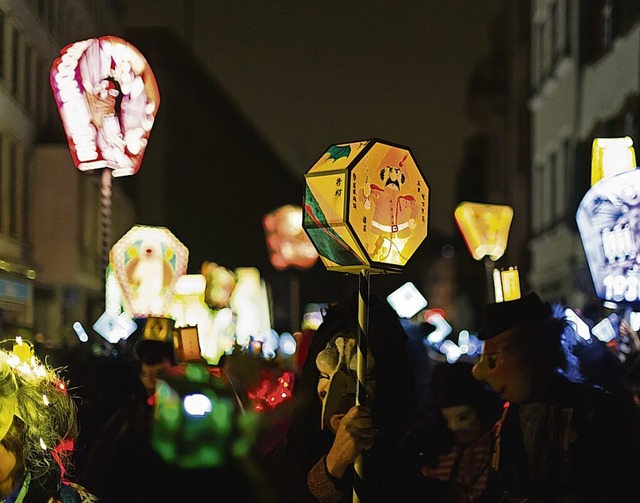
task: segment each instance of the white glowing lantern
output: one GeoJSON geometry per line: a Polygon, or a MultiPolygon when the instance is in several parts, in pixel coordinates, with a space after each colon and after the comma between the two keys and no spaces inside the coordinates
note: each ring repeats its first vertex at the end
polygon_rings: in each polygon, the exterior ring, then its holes
{"type": "Polygon", "coordinates": [[[165,227],[134,226],[111,248],[110,259],[113,266],[124,297],[126,311],[134,317],[147,317],[151,316],[164,317],[169,313],[178,278],[186,273],[188,260],[188,249],[165,227]]]}
{"type": "Polygon", "coordinates": [[[224,353],[215,330],[215,314],[205,302],[206,278],[200,274],[185,274],[179,278],[176,284],[174,300],[170,310],[172,318],[176,320],[175,327],[197,326],[201,355],[211,364],[217,364],[221,355],[224,353]]]}
{"type": "Polygon", "coordinates": [[[268,335],[271,331],[271,325],[268,298],[265,284],[256,268],[245,267],[236,269],[238,282],[232,294],[230,301],[231,308],[237,317],[236,324],[236,338],[239,345],[246,346],[251,336],[268,335]]]}
{"type": "Polygon", "coordinates": [[[110,343],[115,344],[121,340],[125,340],[137,329],[137,325],[126,312],[123,312],[118,315],[114,315],[106,310],[93,325],[94,330],[110,343]]]}
{"type": "Polygon", "coordinates": [[[407,282],[388,296],[387,301],[401,318],[410,318],[426,307],[428,303],[412,282],[407,282]]]}

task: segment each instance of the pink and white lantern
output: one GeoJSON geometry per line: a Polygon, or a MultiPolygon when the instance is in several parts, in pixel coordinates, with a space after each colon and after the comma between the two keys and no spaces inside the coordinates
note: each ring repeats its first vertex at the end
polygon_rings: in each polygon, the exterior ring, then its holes
{"type": "Polygon", "coordinates": [[[51,71],[50,80],[75,166],[82,171],[106,168],[110,168],[114,177],[132,175],[139,169],[160,102],[159,92],[154,75],[146,60],[138,50],[128,42],[114,35],[74,42],[61,50],[61,56],[54,61],[51,71]]]}

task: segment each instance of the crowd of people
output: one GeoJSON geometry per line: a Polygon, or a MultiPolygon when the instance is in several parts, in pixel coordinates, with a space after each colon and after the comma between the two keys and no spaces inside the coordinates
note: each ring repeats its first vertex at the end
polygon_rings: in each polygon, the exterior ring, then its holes
{"type": "Polygon", "coordinates": [[[0,352],[0,502],[177,501],[281,502],[422,501],[449,503],[638,502],[640,491],[634,477],[640,468],[640,405],[633,382],[640,349],[639,337],[626,320],[621,321],[616,345],[591,341],[586,348],[562,311],[532,292],[516,300],[487,304],[479,337],[484,343],[479,359],[455,362],[433,361],[425,380],[411,355],[415,348],[391,306],[372,295],[369,305],[368,348],[364,365],[358,373],[358,298],[354,296],[329,306],[294,369],[238,351],[224,357],[219,366],[177,362],[171,343],[137,339],[132,370],[119,377],[126,391],[109,411],[100,409],[101,422],[86,411],[91,399],[80,402],[68,388],[64,370],[51,368],[25,341],[6,341],[0,352]],[[158,412],[160,405],[176,437],[157,448],[158,412]],[[207,405],[187,413],[172,405],[173,395],[183,398],[204,397],[207,405]],[[202,422],[207,413],[214,418],[212,423],[202,422]],[[221,385],[207,388],[212,379],[221,385]],[[357,400],[356,387],[364,383],[357,400]]]}

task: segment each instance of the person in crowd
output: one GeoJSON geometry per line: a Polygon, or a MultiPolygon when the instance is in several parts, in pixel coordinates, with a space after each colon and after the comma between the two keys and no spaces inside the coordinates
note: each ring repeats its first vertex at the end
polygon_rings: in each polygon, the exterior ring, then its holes
{"type": "Polygon", "coordinates": [[[138,372],[133,380],[130,391],[108,420],[92,446],[82,480],[104,501],[124,501],[125,497],[122,493],[122,484],[131,486],[129,497],[133,498],[138,490],[141,496],[152,494],[146,486],[152,484],[154,473],[161,473],[164,467],[158,456],[153,450],[150,443],[150,434],[153,421],[156,382],[159,375],[173,364],[173,348],[171,343],[154,340],[141,339],[136,343],[135,351],[138,361],[138,372]]]}
{"type": "Polygon", "coordinates": [[[636,406],[640,407],[640,339],[637,332],[631,326],[627,320],[622,319],[619,328],[619,333],[621,338],[628,349],[622,364],[629,388],[632,394],[633,399],[636,406]]]}
{"type": "Polygon", "coordinates": [[[76,406],[73,399],[68,393],[67,384],[55,370],[37,359],[30,344],[25,341],[2,341],[0,352],[0,498],[5,503],[20,503],[63,502],[75,503],[99,501],[84,488],[68,480],[71,456],[78,429],[76,417],[76,406]]]}
{"type": "Polygon", "coordinates": [[[576,382],[566,377],[571,374],[563,341],[567,328],[567,319],[555,315],[550,304],[542,301],[534,291],[519,299],[500,303],[488,304],[485,308],[485,325],[478,335],[484,343],[482,356],[473,369],[474,378],[488,383],[507,403],[495,430],[496,434],[489,491],[493,501],[558,502],[640,502],[640,494],[634,479],[638,472],[638,415],[629,395],[610,392],[583,382],[576,382]]]}
{"type": "Polygon", "coordinates": [[[403,486],[395,476],[398,469],[398,448],[410,414],[413,391],[413,375],[407,362],[405,347],[406,336],[395,314],[388,305],[373,296],[370,300],[366,387],[367,391],[367,406],[355,406],[356,367],[357,299],[354,295],[345,301],[330,306],[310,345],[307,357],[294,391],[295,406],[286,442],[264,459],[267,474],[272,478],[276,501],[304,502],[309,501],[334,502],[349,501],[353,498],[354,462],[361,454],[364,467],[364,485],[357,494],[366,501],[401,501],[403,486]]]}
{"type": "Polygon", "coordinates": [[[443,363],[437,365],[432,373],[429,389],[429,412],[426,418],[409,429],[404,449],[409,459],[407,469],[415,472],[417,476],[412,482],[414,488],[411,492],[414,496],[413,501],[430,501],[436,503],[467,503],[485,501],[493,441],[492,428],[502,412],[502,403],[494,392],[472,377],[472,363],[458,362],[453,364],[443,363]]]}

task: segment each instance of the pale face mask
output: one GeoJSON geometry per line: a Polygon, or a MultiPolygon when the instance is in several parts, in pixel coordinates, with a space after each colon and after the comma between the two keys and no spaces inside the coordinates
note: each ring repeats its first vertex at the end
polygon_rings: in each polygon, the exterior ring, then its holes
{"type": "Polygon", "coordinates": [[[481,430],[481,423],[476,410],[472,405],[457,405],[455,406],[443,407],[441,411],[448,428],[455,436],[458,442],[465,443],[470,443],[477,438],[481,430]]]}
{"type": "MultiPolygon", "coordinates": [[[[342,331],[330,341],[324,350],[320,352],[316,358],[316,365],[320,374],[317,386],[318,395],[322,403],[321,428],[330,427],[331,417],[336,414],[344,414],[355,405],[356,381],[356,340],[352,337],[342,336],[342,331]]],[[[375,382],[373,378],[374,361],[370,351],[367,358],[367,378],[366,382],[367,396],[370,401],[373,397],[375,386],[375,382]]]]}

